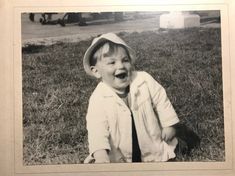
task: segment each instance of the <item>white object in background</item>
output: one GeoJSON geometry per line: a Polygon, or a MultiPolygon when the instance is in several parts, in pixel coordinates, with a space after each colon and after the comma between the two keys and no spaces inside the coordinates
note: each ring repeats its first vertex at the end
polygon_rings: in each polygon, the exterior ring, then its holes
{"type": "Polygon", "coordinates": [[[188,12],[174,11],[169,12],[171,13],[161,15],[160,18],[160,28],[178,29],[182,28],[199,27],[200,25],[200,16],[195,14],[189,14],[188,12]]]}

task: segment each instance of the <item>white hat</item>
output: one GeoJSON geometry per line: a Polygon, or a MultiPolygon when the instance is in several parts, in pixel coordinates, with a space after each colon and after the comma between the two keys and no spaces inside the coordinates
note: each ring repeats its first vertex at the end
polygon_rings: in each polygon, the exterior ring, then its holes
{"type": "Polygon", "coordinates": [[[83,65],[85,70],[88,75],[93,76],[94,76],[92,70],[91,72],[90,63],[90,59],[94,53],[94,50],[96,50],[98,45],[106,41],[110,41],[116,44],[118,44],[124,46],[127,50],[130,57],[132,63],[134,63],[134,62],[136,58],[133,50],[119,37],[116,34],[112,33],[106,33],[108,34],[104,34],[98,37],[93,40],[91,45],[90,46],[87,50],[84,56],[83,61],[83,65]]]}

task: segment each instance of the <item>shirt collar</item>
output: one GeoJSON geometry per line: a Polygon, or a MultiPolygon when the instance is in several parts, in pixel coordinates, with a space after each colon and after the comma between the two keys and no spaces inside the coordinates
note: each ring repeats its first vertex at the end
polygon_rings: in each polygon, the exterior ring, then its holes
{"type": "Polygon", "coordinates": [[[98,86],[98,87],[102,92],[103,97],[106,97],[104,98],[109,97],[113,97],[118,95],[115,93],[115,92],[110,86],[103,82],[100,82],[98,86]]]}

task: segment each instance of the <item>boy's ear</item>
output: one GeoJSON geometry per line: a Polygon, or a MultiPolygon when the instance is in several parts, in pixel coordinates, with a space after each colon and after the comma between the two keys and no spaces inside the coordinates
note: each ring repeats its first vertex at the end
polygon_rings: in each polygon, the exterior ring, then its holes
{"type": "Polygon", "coordinates": [[[101,78],[101,76],[98,70],[95,66],[92,66],[90,67],[93,74],[97,79],[101,78]]]}

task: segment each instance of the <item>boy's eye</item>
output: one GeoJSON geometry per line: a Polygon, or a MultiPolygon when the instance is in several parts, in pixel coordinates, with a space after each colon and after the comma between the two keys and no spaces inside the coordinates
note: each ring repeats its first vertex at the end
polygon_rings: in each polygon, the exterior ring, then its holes
{"type": "Polygon", "coordinates": [[[116,62],[112,61],[107,63],[110,65],[116,64],[114,63],[116,62]]]}
{"type": "Polygon", "coordinates": [[[129,62],[129,58],[125,58],[124,57],[123,62],[129,62]]]}

